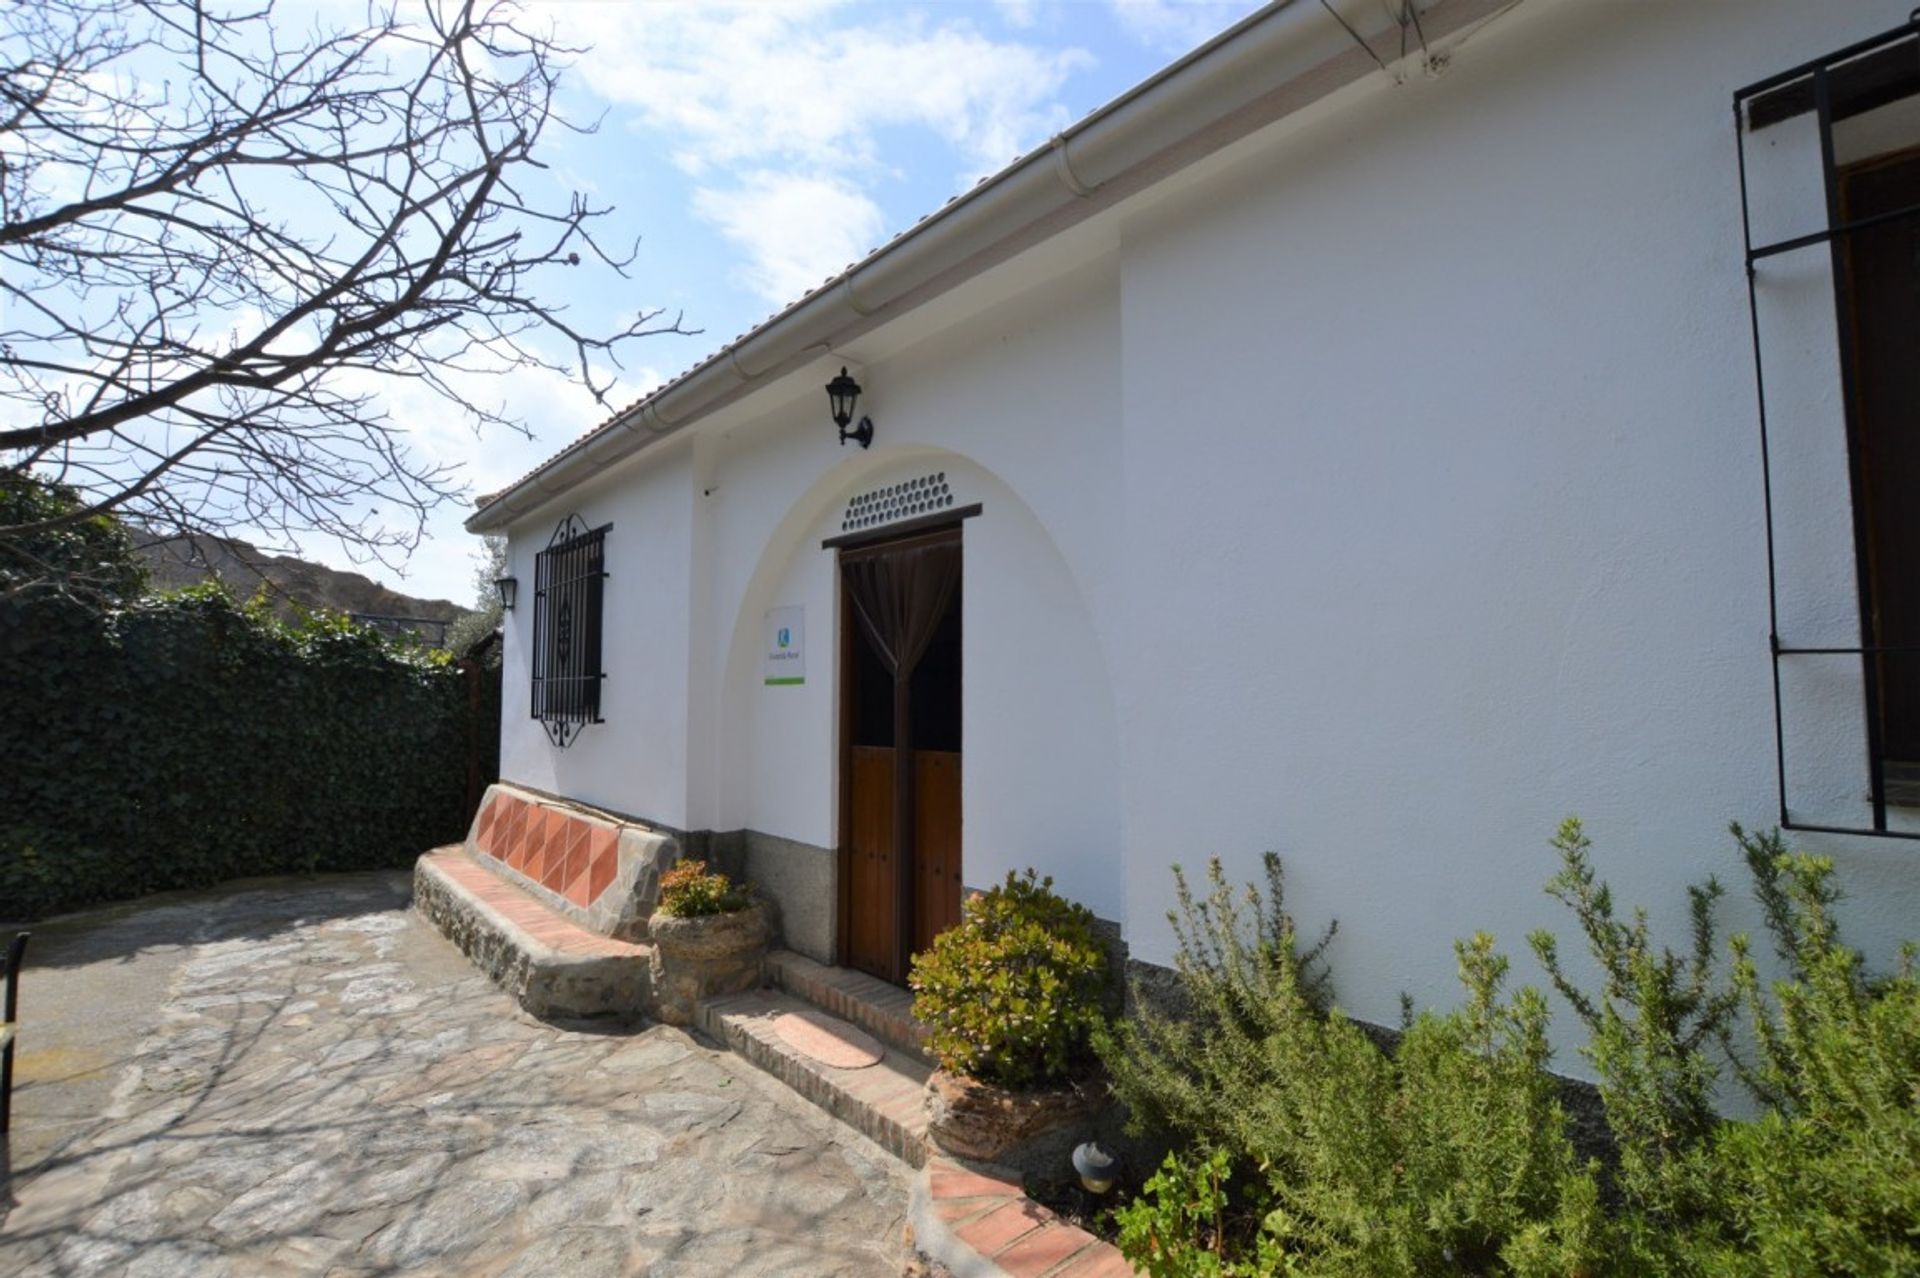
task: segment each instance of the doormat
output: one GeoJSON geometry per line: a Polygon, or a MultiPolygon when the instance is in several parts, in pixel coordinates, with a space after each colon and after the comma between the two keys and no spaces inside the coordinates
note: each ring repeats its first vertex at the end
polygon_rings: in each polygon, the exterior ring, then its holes
{"type": "Polygon", "coordinates": [[[774,1018],[773,1029],[784,1042],[803,1054],[823,1064],[842,1069],[861,1069],[877,1064],[884,1056],[884,1049],[879,1042],[858,1029],[811,1009],[785,1013],[774,1018]]]}

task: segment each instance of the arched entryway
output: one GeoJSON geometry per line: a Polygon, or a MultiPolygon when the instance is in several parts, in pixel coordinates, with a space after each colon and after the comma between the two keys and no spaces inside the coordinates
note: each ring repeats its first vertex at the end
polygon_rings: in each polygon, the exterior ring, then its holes
{"type": "MultiPolygon", "coordinates": [[[[840,558],[850,546],[930,531],[913,516],[874,527],[871,495],[944,475],[955,503],[937,513],[950,525],[965,512],[956,613],[921,660],[933,664],[950,652],[951,677],[925,663],[908,695],[922,711],[935,704],[930,681],[958,690],[959,711],[914,727],[916,767],[948,774],[931,777],[915,814],[916,836],[950,799],[944,830],[953,838],[942,869],[916,880],[931,893],[937,883],[951,912],[967,887],[983,888],[1028,865],[1054,876],[1059,889],[1110,919],[1123,917],[1116,732],[1104,647],[1082,586],[1048,528],[1014,489],[970,458],[941,450],[875,447],[871,454],[850,458],[783,505],[735,483],[733,504],[716,510],[715,542],[758,546],[751,572],[731,584],[719,558],[715,609],[729,619],[711,769],[694,783],[712,785],[716,831],[740,831],[741,870],[779,906],[786,945],[818,961],[852,967],[849,839],[847,682],[859,674],[842,664],[857,631],[840,584],[840,558]],[[768,686],[765,663],[770,611],[804,605],[809,647],[805,682],[768,686]]],[[[891,702],[874,701],[885,723],[891,724],[891,702]]],[[[914,902],[923,919],[939,919],[936,909],[914,902]]],[[[891,748],[891,738],[868,736],[865,743],[891,748]]],[[[937,849],[931,838],[921,840],[923,859],[937,849]]],[[[890,777],[891,764],[867,763],[890,777]]]]}

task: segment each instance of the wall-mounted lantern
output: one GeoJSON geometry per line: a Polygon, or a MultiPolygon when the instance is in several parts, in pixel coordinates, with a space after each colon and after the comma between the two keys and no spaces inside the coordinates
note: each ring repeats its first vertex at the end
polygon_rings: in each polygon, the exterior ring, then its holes
{"type": "Polygon", "coordinates": [[[495,580],[495,585],[503,611],[513,611],[517,590],[517,578],[510,576],[505,576],[495,580]]]}
{"type": "Polygon", "coordinates": [[[844,365],[838,376],[828,383],[825,388],[829,396],[832,416],[839,430],[839,438],[842,445],[849,439],[856,439],[864,449],[870,447],[875,429],[870,418],[863,416],[856,427],[849,429],[862,388],[848,373],[844,365]]]}

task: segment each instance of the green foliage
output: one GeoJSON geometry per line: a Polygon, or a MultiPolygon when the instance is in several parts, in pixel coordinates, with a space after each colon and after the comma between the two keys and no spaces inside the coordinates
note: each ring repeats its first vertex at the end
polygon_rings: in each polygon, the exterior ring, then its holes
{"type": "Polygon", "coordinates": [[[687,918],[702,917],[736,912],[747,908],[753,901],[744,885],[734,885],[726,874],[707,870],[705,861],[692,860],[680,862],[661,875],[658,909],[669,916],[687,918]]]}
{"type": "Polygon", "coordinates": [[[1170,1152],[1158,1172],[1145,1183],[1141,1196],[1117,1210],[1118,1241],[1123,1254],[1152,1278],[1252,1278],[1286,1271],[1286,1257],[1258,1214],[1247,1218],[1246,1209],[1232,1200],[1227,1192],[1234,1173],[1234,1160],[1224,1149],[1187,1157],[1170,1152]],[[1240,1241],[1251,1237],[1251,1246],[1240,1241]]]}
{"type": "Polygon", "coordinates": [[[477,697],[444,653],[391,641],[340,616],[318,615],[282,625],[260,603],[240,604],[216,585],[100,608],[57,593],[0,601],[0,683],[9,689],[8,713],[0,717],[0,757],[7,758],[9,802],[0,808],[0,911],[28,916],[165,889],[202,886],[237,876],[404,866],[423,849],[460,838],[467,820],[468,750],[473,732],[485,744],[497,722],[497,693],[477,697]]]}
{"type": "Polygon", "coordinates": [[[1291,1146],[1300,1126],[1292,1097],[1266,1086],[1278,1064],[1275,1052],[1315,1058],[1325,1050],[1325,1012],[1330,991],[1322,957],[1338,926],[1334,925],[1304,951],[1286,906],[1279,858],[1270,852],[1265,859],[1267,887],[1233,891],[1217,858],[1208,863],[1209,895],[1196,899],[1181,867],[1173,866],[1178,908],[1167,915],[1175,931],[1180,1006],[1162,1009],[1140,994],[1130,1017],[1098,1029],[1093,1042],[1116,1091],[1139,1127],[1183,1134],[1209,1147],[1243,1149],[1261,1145],[1291,1146]]]}
{"type": "Polygon", "coordinates": [[[1303,955],[1282,910],[1277,866],[1269,862],[1268,909],[1255,904],[1251,926],[1214,868],[1212,895],[1196,904],[1181,885],[1181,979],[1196,1015],[1185,1028],[1146,1011],[1100,1035],[1097,1044],[1135,1118],[1164,1124],[1177,1147],[1138,1199],[1118,1210],[1122,1251],[1153,1275],[1331,1274],[1702,1275],[1920,1275],[1920,984],[1910,946],[1895,974],[1875,977],[1839,938],[1832,862],[1788,853],[1779,836],[1734,830],[1784,978],[1765,984],[1746,937],[1733,936],[1730,980],[1714,975],[1713,908],[1721,893],[1711,880],[1691,891],[1691,945],[1681,953],[1656,945],[1643,912],[1621,921],[1576,820],[1555,837],[1562,865],[1547,889],[1576,913],[1599,984],[1588,991],[1563,966],[1551,935],[1531,938],[1555,984],[1584,1024],[1619,1162],[1608,1177],[1575,1159],[1548,1065],[1546,1000],[1529,988],[1503,998],[1507,964],[1484,934],[1456,946],[1466,1001],[1452,1012],[1409,1017],[1392,1054],[1316,1000],[1318,946],[1303,955]],[[1753,1060],[1733,1063],[1763,1105],[1754,1121],[1722,1119],[1712,1109],[1717,1052],[1736,1042],[1743,1018],[1753,1060]]]}
{"type": "Polygon", "coordinates": [[[0,538],[0,599],[15,600],[54,595],[100,605],[115,605],[135,597],[146,587],[146,570],[123,526],[105,514],[76,519],[68,518],[83,507],[78,495],[69,487],[43,482],[18,469],[0,468],[0,528],[22,529],[0,538]]]}
{"type": "Polygon", "coordinates": [[[1300,1215],[1327,1223],[1318,1249],[1328,1271],[1426,1273],[1449,1264],[1474,1272],[1562,1272],[1585,1262],[1597,1252],[1598,1194],[1592,1169],[1579,1165],[1568,1136],[1557,1084],[1549,1074],[1548,1011],[1544,996],[1528,987],[1502,998],[1509,961],[1495,952],[1492,936],[1482,934],[1455,946],[1466,1003],[1447,1014],[1424,1013],[1408,1027],[1394,1055],[1382,1054],[1391,1086],[1377,1115],[1378,1132],[1336,1132],[1328,1136],[1328,1174],[1315,1178],[1301,1195],[1300,1215]]]}
{"type": "Polygon", "coordinates": [[[1484,934],[1456,947],[1467,1003],[1452,1012],[1410,1018],[1394,1054],[1324,1002],[1323,939],[1303,951],[1285,909],[1279,862],[1269,855],[1265,893],[1247,889],[1243,907],[1214,862],[1209,897],[1197,902],[1179,876],[1178,968],[1188,1016],[1169,1016],[1144,1007],[1097,1037],[1097,1047],[1137,1125],[1156,1126],[1187,1145],[1164,1166],[1156,1188],[1123,1215],[1122,1250],[1153,1273],[1421,1274],[1455,1268],[1468,1272],[1569,1273],[1599,1250],[1598,1191],[1591,1172],[1575,1159],[1548,1063],[1547,1007],[1537,990],[1501,996],[1508,965],[1484,934]]]}
{"type": "Polygon", "coordinates": [[[1543,929],[1528,938],[1555,986],[1587,1028],[1590,1040],[1583,1049],[1598,1073],[1608,1124],[1619,1148],[1619,1186],[1657,1233],[1690,1213],[1690,1178],[1680,1165],[1717,1124],[1713,1101],[1720,1068],[1707,1048],[1726,1039],[1738,1002],[1737,995],[1715,977],[1714,907],[1724,892],[1714,878],[1690,887],[1691,945],[1684,955],[1652,943],[1645,910],[1635,910],[1630,924],[1617,918],[1610,890],[1594,873],[1588,840],[1577,818],[1567,818],[1552,841],[1563,863],[1546,890],[1573,911],[1602,981],[1598,995],[1586,994],[1563,968],[1555,936],[1543,929]]]}
{"type": "MultiPolygon", "coordinates": [[[[496,584],[498,578],[508,575],[508,539],[502,535],[488,535],[483,538],[483,556],[473,575],[473,610],[455,619],[444,632],[443,647],[456,654],[464,654],[501,627],[503,612],[496,584]]],[[[489,656],[489,664],[498,664],[500,656],[497,647],[489,656]]]]}
{"type": "Polygon", "coordinates": [[[928,1045],[945,1069],[1011,1088],[1062,1082],[1080,1064],[1109,986],[1107,952],[1096,931],[1092,912],[1053,893],[1051,878],[1038,879],[1030,868],[1023,877],[1010,871],[1004,883],[965,902],[961,924],[936,937],[930,949],[913,957],[910,985],[915,992],[914,1014],[928,1029],[928,1045]]]}
{"type": "Polygon", "coordinates": [[[1752,835],[1733,826],[1786,977],[1766,988],[1746,937],[1733,937],[1733,985],[1746,1013],[1758,1060],[1740,1072],[1766,1107],[1757,1121],[1721,1123],[1693,1163],[1701,1211],[1680,1244],[1684,1262],[1696,1271],[1709,1274],[1884,1275],[1920,1273],[1920,987],[1909,946],[1892,976],[1869,976],[1860,954],[1841,943],[1832,907],[1840,900],[1830,859],[1789,853],[1777,833],[1752,835]]]}

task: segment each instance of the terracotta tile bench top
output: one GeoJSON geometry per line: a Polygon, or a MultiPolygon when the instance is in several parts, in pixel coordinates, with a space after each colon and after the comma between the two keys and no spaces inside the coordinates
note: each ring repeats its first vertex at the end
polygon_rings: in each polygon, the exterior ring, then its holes
{"type": "Polygon", "coordinates": [[[1019,1183],[989,1170],[977,1170],[937,1155],[929,1160],[914,1188],[912,1216],[915,1246],[959,1275],[1008,1275],[1012,1278],[1119,1278],[1136,1272],[1116,1247],[1060,1219],[1056,1214],[1025,1196],[1019,1183]]]}
{"type": "Polygon", "coordinates": [[[425,859],[520,932],[563,956],[644,958],[651,952],[648,946],[604,937],[552,910],[465,853],[460,846],[454,845],[428,853],[425,859]]]}

